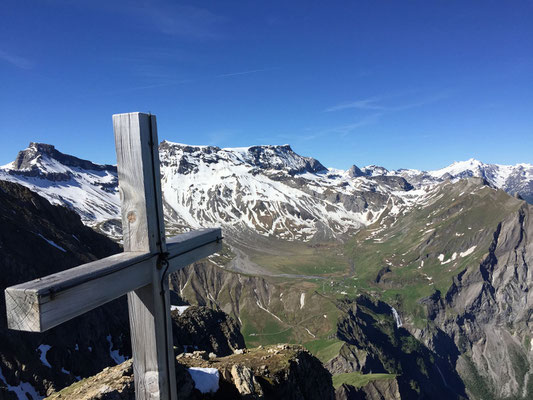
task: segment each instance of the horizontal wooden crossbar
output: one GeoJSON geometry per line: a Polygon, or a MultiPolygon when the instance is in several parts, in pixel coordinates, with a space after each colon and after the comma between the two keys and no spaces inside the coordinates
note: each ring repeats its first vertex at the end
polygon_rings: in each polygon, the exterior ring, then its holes
{"type": "MultiPolygon", "coordinates": [[[[159,255],[139,252],[124,252],[38,279],[7,288],[5,292],[8,326],[11,329],[27,331],[42,332],[106,303],[129,292],[152,283],[152,268],[157,268],[159,255]]],[[[168,273],[174,272],[221,249],[221,228],[197,230],[179,235],[167,241],[168,273]]]]}

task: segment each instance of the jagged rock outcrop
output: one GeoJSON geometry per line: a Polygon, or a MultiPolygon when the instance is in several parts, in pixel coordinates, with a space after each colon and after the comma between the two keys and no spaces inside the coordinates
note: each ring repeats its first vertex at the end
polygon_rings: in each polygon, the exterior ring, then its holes
{"type": "Polygon", "coordinates": [[[77,400],[135,400],[133,370],[132,359],[113,367],[107,367],[101,372],[94,376],[89,377],[47,397],[48,400],[64,400],[68,399],[77,400]]]}
{"type": "Polygon", "coordinates": [[[363,176],[367,175],[362,171],[362,170],[355,165],[353,165],[347,170],[346,174],[351,177],[353,178],[363,176]]]}
{"type": "Polygon", "coordinates": [[[200,350],[215,354],[218,356],[226,356],[234,353],[235,350],[245,348],[245,342],[238,325],[233,318],[229,317],[226,313],[203,306],[190,306],[180,314],[177,310],[171,312],[174,344],[178,352],[182,352],[186,350],[200,350]]]}
{"type": "Polygon", "coordinates": [[[438,330],[426,330],[414,332],[433,349],[441,345],[443,336],[450,338],[447,345],[449,354],[456,354],[457,369],[465,382],[471,397],[479,399],[489,397],[499,399],[510,398],[525,399],[533,397],[533,291],[533,206],[524,203],[522,207],[499,224],[493,235],[493,239],[488,252],[479,266],[470,268],[457,275],[444,297],[437,293],[423,301],[438,330]],[[446,335],[436,336],[436,331],[446,335]]]}
{"type": "Polygon", "coordinates": [[[301,346],[288,345],[284,344],[252,349],[242,354],[237,354],[212,360],[204,360],[200,358],[179,358],[180,362],[189,367],[215,368],[219,370],[222,382],[219,390],[212,398],[219,399],[275,399],[302,400],[307,399],[326,400],[334,398],[334,391],[330,374],[317,359],[301,346]]]}
{"type": "Polygon", "coordinates": [[[230,372],[232,381],[235,387],[241,396],[263,397],[263,391],[261,386],[258,382],[251,368],[240,364],[234,364],[231,368],[230,372]]]}
{"type": "Polygon", "coordinates": [[[371,177],[371,180],[378,182],[387,186],[394,190],[403,190],[408,191],[413,189],[413,187],[407,180],[402,177],[396,176],[389,176],[385,175],[379,176],[380,175],[371,177]]]}
{"type": "MultiPolygon", "coordinates": [[[[334,400],[334,391],[330,375],[317,359],[300,346],[279,345],[254,349],[238,354],[206,360],[199,354],[182,355],[177,357],[176,370],[180,400],[216,399],[221,400],[235,399],[296,400],[334,400]],[[203,394],[195,388],[192,378],[187,371],[189,367],[218,369],[220,376],[219,389],[216,393],[203,394]]],[[[133,373],[131,360],[115,367],[108,368],[97,375],[75,384],[49,397],[50,400],[133,400],[133,373]]]]}

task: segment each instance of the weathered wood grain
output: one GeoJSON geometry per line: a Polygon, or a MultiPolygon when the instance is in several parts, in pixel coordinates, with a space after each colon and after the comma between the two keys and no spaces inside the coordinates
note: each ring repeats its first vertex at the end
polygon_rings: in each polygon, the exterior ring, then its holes
{"type": "Polygon", "coordinates": [[[27,292],[23,290],[11,290],[7,289],[5,292],[5,299],[7,315],[8,328],[17,330],[28,331],[41,331],[39,302],[36,292],[27,292]]]}
{"type": "MultiPolygon", "coordinates": [[[[157,130],[155,116],[141,113],[129,113],[113,115],[118,173],[122,207],[122,222],[125,251],[137,251],[162,252],[166,251],[160,182],[159,160],[157,130]]],[[[128,298],[132,348],[134,356],[134,370],[136,398],[140,400],[157,399],[176,399],[176,388],[174,367],[173,346],[169,308],[168,277],[163,277],[164,269],[151,268],[152,281],[149,285],[128,293],[128,298]]]]}
{"type": "Polygon", "coordinates": [[[162,215],[162,201],[160,185],[160,174],[156,124],[154,116],[142,113],[129,113],[113,115],[119,184],[119,190],[121,198],[121,209],[123,228],[124,251],[146,251],[150,252],[159,251],[158,242],[163,238],[161,245],[164,245],[164,227],[162,215]]]}
{"type": "Polygon", "coordinates": [[[222,232],[220,228],[204,228],[180,234],[169,239],[167,239],[167,251],[169,254],[169,259],[198,247],[202,246],[211,242],[222,242],[222,232]]]}
{"type": "Polygon", "coordinates": [[[27,331],[42,332],[106,303],[146,284],[151,281],[150,270],[155,267],[156,259],[148,253],[136,252],[118,254],[64,271],[21,284],[10,287],[5,290],[8,328],[27,331]]]}
{"type": "MultiPolygon", "coordinates": [[[[51,275],[7,288],[5,294],[9,329],[37,332],[42,332],[117,298],[124,294],[152,283],[152,271],[157,270],[158,255],[139,252],[124,252],[51,275]]],[[[169,241],[169,266],[168,273],[174,272],[221,249],[222,244],[213,237],[213,230],[196,231],[181,235],[169,241]]]]}

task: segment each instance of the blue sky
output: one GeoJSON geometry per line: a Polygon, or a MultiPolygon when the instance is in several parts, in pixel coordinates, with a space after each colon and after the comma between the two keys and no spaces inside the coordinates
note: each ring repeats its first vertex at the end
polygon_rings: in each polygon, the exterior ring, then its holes
{"type": "Polygon", "coordinates": [[[31,140],[55,144],[59,150],[101,163],[115,163],[111,114],[138,110],[157,114],[160,139],[192,144],[210,144],[224,147],[288,143],[300,154],[317,158],[325,165],[340,168],[377,164],[392,168],[436,169],[470,157],[497,163],[533,162],[533,1],[452,1],[238,1],[130,1],[4,0],[0,16],[0,164],[10,162],[31,140]]]}

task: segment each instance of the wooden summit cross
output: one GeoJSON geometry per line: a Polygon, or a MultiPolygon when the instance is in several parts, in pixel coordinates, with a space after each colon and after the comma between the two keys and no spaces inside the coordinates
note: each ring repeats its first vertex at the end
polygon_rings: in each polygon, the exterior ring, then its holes
{"type": "Polygon", "coordinates": [[[42,278],[7,288],[5,294],[9,329],[38,332],[43,332],[127,293],[134,369],[136,399],[176,399],[176,389],[168,280],[168,274],[220,250],[222,237],[220,228],[199,230],[179,235],[166,242],[163,216],[156,120],[155,116],[141,113],[113,115],[122,216],[124,252],[42,278]]]}

